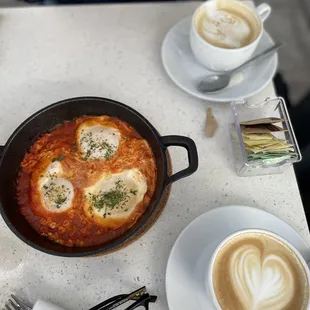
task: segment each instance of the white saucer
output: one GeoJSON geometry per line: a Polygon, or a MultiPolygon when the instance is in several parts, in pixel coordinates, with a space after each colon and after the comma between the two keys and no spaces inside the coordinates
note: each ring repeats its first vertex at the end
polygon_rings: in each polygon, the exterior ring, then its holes
{"type": "MultiPolygon", "coordinates": [[[[235,76],[228,87],[218,92],[205,94],[201,93],[197,90],[197,83],[206,75],[213,73],[197,62],[192,53],[189,41],[189,34],[191,18],[187,17],[172,27],[164,39],[162,47],[162,59],[163,65],[167,73],[176,84],[185,91],[201,99],[217,102],[227,102],[239,99],[245,99],[257,93],[265,87],[266,87],[276,72],[278,60],[277,53],[268,59],[259,62],[248,68],[235,76]]],[[[254,54],[254,55],[264,50],[273,45],[273,40],[265,31],[254,54]]]]}
{"type": "Polygon", "coordinates": [[[297,232],[285,222],[271,214],[256,208],[241,206],[229,206],[215,209],[203,214],[190,223],[181,233],[175,243],[172,249],[168,260],[166,272],[166,288],[168,304],[170,310],[191,310],[214,309],[204,290],[204,278],[207,267],[205,258],[212,254],[218,244],[226,237],[230,234],[241,229],[252,228],[265,229],[278,234],[293,244],[300,252],[307,262],[310,260],[310,250],[309,246],[297,232]]]}

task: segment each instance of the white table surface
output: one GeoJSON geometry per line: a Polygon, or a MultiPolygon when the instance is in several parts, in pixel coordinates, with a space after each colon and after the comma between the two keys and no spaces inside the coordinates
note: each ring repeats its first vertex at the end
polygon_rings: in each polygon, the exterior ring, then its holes
{"type": "MultiPolygon", "coordinates": [[[[0,10],[0,144],[4,144],[15,128],[27,117],[39,109],[61,99],[83,95],[108,97],[126,103],[141,112],[159,131],[162,135],[177,134],[189,136],[196,141],[200,160],[199,169],[195,174],[174,184],[169,201],[162,215],[151,229],[138,241],[126,248],[106,257],[82,258],[65,258],[50,256],[37,251],[23,244],[0,219],[0,309],[11,291],[33,302],[39,297],[55,302],[69,310],[87,309],[105,298],[146,285],[150,292],[159,296],[158,302],[151,309],[167,309],[164,283],[166,262],[173,243],[184,227],[197,216],[209,210],[223,205],[238,204],[253,206],[269,211],[287,222],[309,242],[310,238],[293,168],[282,175],[246,178],[237,177],[233,168],[228,131],[231,115],[229,105],[208,103],[195,99],[179,89],[169,80],[162,67],[160,56],[161,43],[167,31],[180,19],[192,13],[198,3],[173,3],[169,4],[154,4],[52,7],[6,9],[0,10]],[[220,125],[214,138],[205,137],[205,121],[206,109],[210,105],[220,125]]],[[[171,152],[175,171],[187,164],[184,150],[172,148],[171,152]]],[[[271,83],[255,100],[275,94],[271,83]]]]}

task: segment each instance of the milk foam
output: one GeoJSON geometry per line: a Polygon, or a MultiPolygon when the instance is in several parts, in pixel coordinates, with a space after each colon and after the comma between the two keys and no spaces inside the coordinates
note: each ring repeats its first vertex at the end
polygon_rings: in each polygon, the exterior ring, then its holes
{"type": "Polygon", "coordinates": [[[205,13],[201,24],[202,26],[202,33],[206,40],[212,42],[225,46],[229,48],[237,48],[242,47],[251,35],[251,30],[250,26],[246,20],[240,16],[231,13],[225,10],[210,6],[205,6],[205,13]]]}
{"type": "Polygon", "coordinates": [[[267,233],[253,232],[247,232],[233,237],[222,246],[217,255],[214,263],[212,277],[215,295],[220,305],[222,310],[303,310],[308,309],[309,291],[309,283],[306,270],[298,257],[290,247],[275,237],[267,233]]]}
{"type": "Polygon", "coordinates": [[[231,284],[235,293],[245,309],[254,310],[275,310],[284,309],[290,302],[294,296],[295,284],[294,277],[288,261],[279,255],[275,254],[269,254],[262,258],[262,253],[257,247],[248,244],[237,248],[235,252],[231,256],[229,269],[231,284]]]}

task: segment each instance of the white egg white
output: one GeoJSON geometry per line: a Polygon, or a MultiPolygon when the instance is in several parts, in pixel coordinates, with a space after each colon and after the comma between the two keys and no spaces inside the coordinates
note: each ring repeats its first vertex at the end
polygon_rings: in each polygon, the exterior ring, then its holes
{"type": "Polygon", "coordinates": [[[87,160],[90,159],[108,159],[112,157],[117,151],[119,144],[121,136],[120,132],[116,128],[104,126],[100,124],[90,124],[86,121],[80,125],[77,131],[77,142],[83,154],[83,158],[87,160]]]}
{"type": "Polygon", "coordinates": [[[129,170],[125,170],[119,173],[111,174],[104,173],[99,180],[93,186],[84,189],[84,192],[87,203],[86,204],[87,210],[91,212],[91,214],[104,218],[109,218],[120,219],[128,217],[134,210],[138,203],[142,201],[147,190],[147,184],[145,176],[137,169],[131,169],[129,170]]]}
{"type": "Polygon", "coordinates": [[[72,183],[68,180],[61,177],[63,173],[61,162],[57,161],[53,161],[47,168],[40,178],[38,185],[42,203],[43,207],[50,211],[55,212],[61,212],[66,210],[71,207],[74,196],[74,189],[72,183]]]}

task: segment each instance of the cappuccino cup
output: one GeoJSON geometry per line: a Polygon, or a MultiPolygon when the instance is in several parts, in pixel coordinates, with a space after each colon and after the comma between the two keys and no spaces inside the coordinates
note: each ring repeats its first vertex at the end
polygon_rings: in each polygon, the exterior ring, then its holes
{"type": "Polygon", "coordinates": [[[205,284],[206,292],[212,300],[216,309],[223,310],[310,310],[309,296],[310,273],[307,264],[304,259],[294,246],[284,239],[274,233],[265,230],[253,229],[246,229],[232,234],[223,240],[216,248],[210,260],[205,279],[205,284]]]}
{"type": "Polygon", "coordinates": [[[238,0],[209,0],[197,8],[192,18],[190,33],[190,43],[192,51],[197,61],[207,68],[214,71],[229,71],[239,66],[248,60],[253,54],[263,34],[263,22],[268,17],[271,12],[271,7],[266,4],[261,4],[255,10],[238,0]]]}

